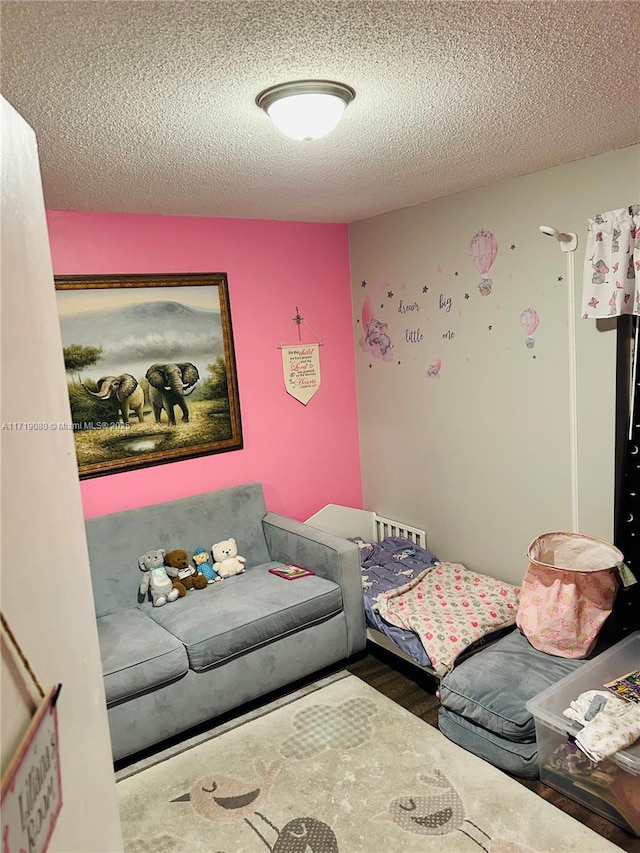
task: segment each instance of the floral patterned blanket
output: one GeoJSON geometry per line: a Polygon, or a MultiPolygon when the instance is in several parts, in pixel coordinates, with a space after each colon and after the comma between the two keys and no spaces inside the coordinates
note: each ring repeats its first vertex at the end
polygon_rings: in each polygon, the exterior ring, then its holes
{"type": "Polygon", "coordinates": [[[442,562],[424,571],[407,583],[378,595],[375,607],[380,615],[391,624],[417,633],[427,653],[436,674],[442,676],[452,669],[456,659],[467,647],[487,634],[515,623],[520,589],[486,575],[468,570],[463,564],[442,562]]]}

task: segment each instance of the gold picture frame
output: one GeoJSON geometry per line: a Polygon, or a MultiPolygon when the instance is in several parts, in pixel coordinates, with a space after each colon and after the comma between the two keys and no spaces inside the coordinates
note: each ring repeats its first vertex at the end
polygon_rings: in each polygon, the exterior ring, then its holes
{"type": "Polygon", "coordinates": [[[96,276],[54,276],[71,410],[72,423],[58,427],[73,429],[80,478],[96,477],[205,455],[236,450],[243,448],[241,417],[226,273],[96,276]]]}

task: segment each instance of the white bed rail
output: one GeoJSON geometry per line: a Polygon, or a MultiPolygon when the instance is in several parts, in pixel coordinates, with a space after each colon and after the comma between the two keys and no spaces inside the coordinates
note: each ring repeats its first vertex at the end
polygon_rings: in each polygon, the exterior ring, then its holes
{"type": "MultiPolygon", "coordinates": [[[[306,523],[318,529],[347,539],[360,538],[367,542],[380,542],[387,537],[406,538],[417,547],[427,549],[426,534],[424,530],[378,515],[374,512],[333,504],[328,504],[306,520],[306,523]]],[[[367,639],[373,643],[416,667],[417,669],[438,679],[434,669],[421,666],[383,633],[367,625],[367,639]]]]}
{"type": "Polygon", "coordinates": [[[376,528],[376,540],[380,542],[387,537],[400,537],[408,539],[418,547],[422,548],[426,548],[426,535],[425,531],[415,527],[399,523],[393,520],[376,515],[374,520],[376,528]]]}
{"type": "Polygon", "coordinates": [[[359,537],[366,541],[380,542],[387,537],[398,537],[407,538],[418,547],[426,549],[426,534],[424,530],[379,515],[375,512],[332,504],[328,504],[306,520],[307,524],[343,538],[354,538],[359,537]]]}

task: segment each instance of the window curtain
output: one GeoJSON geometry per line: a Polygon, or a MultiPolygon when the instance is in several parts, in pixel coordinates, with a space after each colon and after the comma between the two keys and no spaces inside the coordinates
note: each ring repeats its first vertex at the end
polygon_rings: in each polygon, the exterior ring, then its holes
{"type": "Polygon", "coordinates": [[[599,214],[589,221],[585,253],[583,285],[582,318],[601,318],[624,315],[640,315],[640,204],[599,214]]]}

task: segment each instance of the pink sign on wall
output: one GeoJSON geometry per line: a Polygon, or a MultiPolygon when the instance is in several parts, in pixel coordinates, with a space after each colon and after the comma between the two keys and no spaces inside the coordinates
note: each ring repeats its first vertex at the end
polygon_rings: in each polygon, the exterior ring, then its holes
{"type": "Polygon", "coordinates": [[[19,747],[2,780],[2,850],[8,853],[44,853],[48,848],[62,804],[62,790],[60,766],[56,704],[61,686],[56,684],[46,695],[32,719],[19,747]]]}

